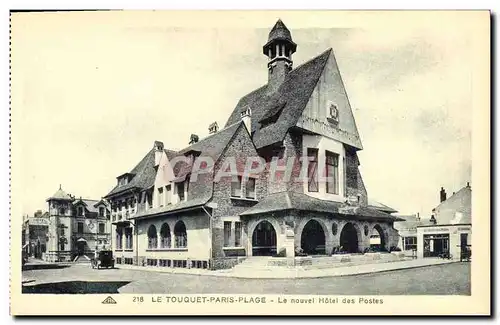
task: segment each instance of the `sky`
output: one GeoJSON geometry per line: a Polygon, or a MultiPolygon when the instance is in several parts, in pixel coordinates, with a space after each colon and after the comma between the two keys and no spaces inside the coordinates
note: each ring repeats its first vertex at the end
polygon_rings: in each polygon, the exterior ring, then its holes
{"type": "Polygon", "coordinates": [[[285,22],[298,46],[293,59],[295,67],[332,47],[348,94],[364,149],[359,154],[361,173],[370,198],[390,206],[402,213],[418,213],[427,217],[439,202],[439,188],[444,187],[450,195],[471,181],[472,88],[474,53],[474,35],[458,17],[450,17],[450,23],[439,25],[440,19],[435,17],[412,24],[396,19],[393,24],[363,24],[355,16],[334,20],[322,16],[315,19],[276,13],[216,16],[197,14],[188,19],[162,13],[102,13],[58,13],[18,14],[11,18],[12,168],[12,187],[23,215],[47,209],[46,199],[61,186],[64,190],[78,197],[99,199],[115,186],[117,176],[130,171],[153,146],[155,140],[163,141],[166,148],[179,149],[188,145],[190,134],[194,133],[203,138],[208,134],[208,125],[215,121],[222,127],[240,98],[267,82],[267,59],[262,52],[268,33],[279,17],[285,22]]]}

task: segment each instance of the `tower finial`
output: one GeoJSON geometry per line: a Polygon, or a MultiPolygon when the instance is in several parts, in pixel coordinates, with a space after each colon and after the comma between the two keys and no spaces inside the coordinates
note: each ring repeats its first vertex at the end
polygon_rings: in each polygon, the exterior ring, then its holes
{"type": "Polygon", "coordinates": [[[62,185],[60,183],[60,187],[59,190],[62,190],[62,185]]]}

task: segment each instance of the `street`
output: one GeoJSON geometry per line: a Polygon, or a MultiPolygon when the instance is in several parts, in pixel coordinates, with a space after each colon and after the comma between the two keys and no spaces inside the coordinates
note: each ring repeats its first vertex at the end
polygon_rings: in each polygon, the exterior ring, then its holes
{"type": "Polygon", "coordinates": [[[149,294],[156,293],[215,294],[288,294],[365,295],[471,295],[470,276],[470,263],[457,263],[362,275],[324,278],[296,279],[242,279],[221,277],[165,273],[125,269],[106,269],[94,270],[87,264],[64,265],[48,264],[27,264],[23,274],[23,293],[77,294],[94,293],[134,293],[149,294]]]}

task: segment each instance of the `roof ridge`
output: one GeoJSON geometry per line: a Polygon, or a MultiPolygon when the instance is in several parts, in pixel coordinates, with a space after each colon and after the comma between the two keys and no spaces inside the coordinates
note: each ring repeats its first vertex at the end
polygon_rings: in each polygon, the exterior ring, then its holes
{"type": "Polygon", "coordinates": [[[333,52],[333,48],[331,47],[324,51],[320,54],[310,59],[309,60],[302,63],[295,68],[291,71],[289,72],[291,73],[296,70],[309,63],[321,57],[327,53],[330,52],[330,53],[333,52]]]}
{"type": "Polygon", "coordinates": [[[197,142],[192,144],[177,151],[177,153],[179,153],[185,151],[191,147],[192,147],[205,141],[208,139],[212,138],[215,136],[220,134],[221,132],[226,131],[230,128],[242,122],[240,119],[239,121],[227,126],[215,133],[211,134],[210,134],[206,137],[201,139],[197,142]]]}

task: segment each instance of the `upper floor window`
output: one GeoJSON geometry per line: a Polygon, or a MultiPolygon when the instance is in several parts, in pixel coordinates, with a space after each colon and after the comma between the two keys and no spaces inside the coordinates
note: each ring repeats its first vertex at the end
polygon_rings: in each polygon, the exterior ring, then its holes
{"type": "Polygon", "coordinates": [[[179,197],[179,201],[184,201],[185,199],[185,186],[184,182],[179,182],[181,183],[177,183],[177,192],[179,197]]]}
{"type": "Polygon", "coordinates": [[[163,187],[159,187],[161,188],[158,188],[158,204],[161,208],[164,204],[164,200],[163,187]]]}
{"type": "Polygon", "coordinates": [[[105,232],[105,224],[103,223],[99,223],[99,230],[98,228],[99,234],[104,234],[105,232]]]}
{"type": "Polygon", "coordinates": [[[256,199],[256,182],[255,178],[248,178],[246,182],[246,198],[252,199],[256,199]]]}
{"type": "Polygon", "coordinates": [[[63,207],[62,207],[60,208],[59,209],[59,215],[65,215],[66,211],[67,210],[63,207]]]}
{"type": "Polygon", "coordinates": [[[326,186],[326,192],[332,194],[339,194],[339,180],[338,165],[339,155],[335,153],[329,152],[331,151],[326,151],[325,155],[326,159],[326,175],[327,179],[326,186]]]}
{"type": "Polygon", "coordinates": [[[77,233],[81,233],[79,234],[83,233],[84,229],[84,225],[83,222],[78,222],[77,225],[77,233]]]}
{"type": "Polygon", "coordinates": [[[241,197],[242,195],[242,180],[241,176],[237,176],[237,178],[232,180],[231,187],[231,196],[234,197],[241,197]]]}
{"type": "Polygon", "coordinates": [[[171,185],[167,185],[166,188],[166,200],[165,204],[167,205],[171,203],[171,185]]]}
{"type": "Polygon", "coordinates": [[[99,217],[104,217],[105,215],[105,208],[103,207],[99,207],[99,217]]]}
{"type": "Polygon", "coordinates": [[[317,192],[319,191],[318,182],[318,149],[314,148],[308,148],[307,150],[308,162],[308,191],[311,192],[317,192]]]}

